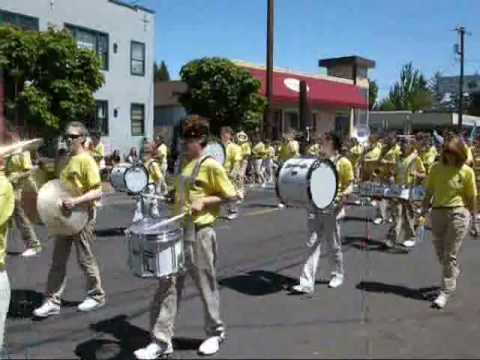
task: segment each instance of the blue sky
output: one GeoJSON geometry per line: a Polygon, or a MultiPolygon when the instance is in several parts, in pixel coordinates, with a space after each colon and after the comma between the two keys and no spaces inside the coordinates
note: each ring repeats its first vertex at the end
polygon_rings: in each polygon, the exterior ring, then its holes
{"type": "MultiPolygon", "coordinates": [[[[473,34],[466,39],[466,73],[480,72],[480,0],[404,0],[400,1],[376,0],[276,0],[275,57],[275,66],[312,73],[319,73],[318,59],[355,54],[373,59],[377,62],[377,68],[372,71],[371,77],[379,83],[382,95],[386,94],[392,83],[397,80],[401,66],[410,61],[429,77],[437,71],[450,75],[456,75],[459,71],[459,64],[453,51],[453,45],[459,39],[453,30],[459,23],[465,26],[473,34]]],[[[260,64],[265,64],[266,24],[266,0],[144,0],[139,3],[156,11],[156,60],[165,60],[173,78],[177,78],[181,66],[192,59],[205,56],[220,56],[232,59],[240,59],[260,64]]]]}

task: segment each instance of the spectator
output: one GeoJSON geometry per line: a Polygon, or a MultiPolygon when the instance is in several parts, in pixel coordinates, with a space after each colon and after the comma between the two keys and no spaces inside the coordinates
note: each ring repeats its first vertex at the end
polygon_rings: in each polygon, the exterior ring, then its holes
{"type": "Polygon", "coordinates": [[[136,147],[133,147],[131,148],[126,160],[129,163],[134,164],[139,161],[139,158],[136,147]]]}

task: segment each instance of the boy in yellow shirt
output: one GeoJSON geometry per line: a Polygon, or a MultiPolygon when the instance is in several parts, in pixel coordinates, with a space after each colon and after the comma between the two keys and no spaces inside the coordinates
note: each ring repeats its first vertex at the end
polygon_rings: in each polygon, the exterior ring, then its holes
{"type": "Polygon", "coordinates": [[[205,327],[207,338],[199,347],[198,352],[202,355],[212,355],[218,352],[221,344],[225,338],[225,326],[220,316],[220,302],[215,267],[217,250],[216,234],[213,226],[219,215],[221,206],[225,201],[236,201],[237,193],[223,166],[214,160],[204,155],[208,140],[209,132],[208,121],[198,116],[191,116],[185,123],[183,131],[183,139],[185,143],[186,162],[176,183],[176,207],[178,212],[186,212],[187,216],[184,222],[184,238],[185,272],[168,278],[159,279],[159,286],[153,301],[151,312],[152,325],[152,341],[147,347],[137,350],[134,354],[137,359],[153,359],[173,353],[172,342],[176,315],[184,282],[185,274],[189,274],[193,279],[204,305],[205,327]]]}
{"type": "Polygon", "coordinates": [[[73,245],[76,249],[79,266],[86,278],[87,295],[85,299],[78,307],[79,311],[86,312],[98,309],[105,305],[105,293],[103,289],[98,265],[93,251],[92,244],[95,239],[96,211],[96,203],[102,196],[101,180],[98,166],[87,150],[86,143],[88,132],[82,122],[71,122],[66,126],[65,138],[70,152],[70,156],[60,175],[60,180],[70,191],[73,197],[62,200],[62,206],[67,212],[78,206],[87,206],[89,211],[89,221],[82,231],[76,235],[65,237],[56,237],[54,245],[53,256],[47,282],[46,298],[42,306],[34,310],[34,316],[43,318],[60,313],[62,297],[66,284],[66,273],[68,260],[73,245]]]}
{"type": "MultiPolygon", "coordinates": [[[[220,133],[222,142],[225,148],[226,157],[224,167],[231,182],[234,184],[236,191],[243,194],[244,190],[242,185],[241,174],[243,155],[241,147],[233,142],[233,130],[229,127],[222,127],[220,133]]],[[[227,219],[232,220],[238,217],[238,204],[231,203],[227,208],[228,214],[227,219]]]]}
{"type": "Polygon", "coordinates": [[[264,158],[263,167],[265,171],[265,181],[264,186],[268,183],[273,183],[274,181],[274,165],[275,153],[275,149],[271,142],[272,141],[266,140],[265,143],[265,153],[264,158]]]}
{"type": "Polygon", "coordinates": [[[254,163],[255,175],[255,182],[258,184],[264,184],[265,180],[263,165],[263,160],[265,156],[265,150],[266,150],[264,142],[263,142],[258,135],[255,140],[255,144],[252,149],[252,155],[254,163]]]}
{"type": "Polygon", "coordinates": [[[163,137],[159,135],[156,140],[156,159],[159,163],[160,168],[162,173],[162,177],[159,183],[159,194],[167,195],[168,191],[167,181],[168,157],[168,148],[164,141],[163,137]]]}
{"type": "MultiPolygon", "coordinates": [[[[151,194],[162,197],[162,193],[161,186],[164,179],[163,173],[161,169],[161,166],[155,155],[156,150],[154,144],[147,144],[144,148],[144,154],[143,152],[144,161],[144,165],[147,170],[149,179],[149,185],[148,187],[151,194]]],[[[159,217],[159,198],[154,198],[148,200],[150,210],[149,211],[149,215],[153,217],[159,217]]],[[[133,222],[137,221],[141,219],[142,215],[141,208],[142,200],[139,199],[140,204],[137,202],[137,209],[133,222]]]]}

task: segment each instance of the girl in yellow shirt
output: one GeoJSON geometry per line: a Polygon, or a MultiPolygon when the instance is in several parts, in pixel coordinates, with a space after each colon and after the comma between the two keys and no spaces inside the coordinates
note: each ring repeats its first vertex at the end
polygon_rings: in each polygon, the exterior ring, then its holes
{"type": "Polygon", "coordinates": [[[471,219],[471,215],[475,216],[476,208],[477,188],[473,169],[466,165],[468,154],[466,146],[458,136],[450,136],[444,143],[440,161],[433,166],[426,182],[426,194],[423,205],[424,213],[431,207],[432,231],[434,238],[433,242],[436,254],[442,268],[442,278],[441,291],[433,303],[433,307],[445,308],[451,294],[455,293],[457,280],[460,272],[457,260],[463,241],[468,231],[471,219]]]}

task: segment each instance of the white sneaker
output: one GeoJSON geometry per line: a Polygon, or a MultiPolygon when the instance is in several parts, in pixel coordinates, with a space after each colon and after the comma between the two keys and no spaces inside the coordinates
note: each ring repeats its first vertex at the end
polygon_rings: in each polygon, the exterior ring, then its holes
{"type": "Polygon", "coordinates": [[[330,287],[328,288],[336,288],[340,287],[343,283],[344,281],[344,277],[343,275],[335,274],[331,279],[328,286],[330,287]]]}
{"type": "Polygon", "coordinates": [[[409,240],[405,241],[402,245],[407,248],[412,248],[416,245],[416,241],[414,240],[409,240]]]}
{"type": "Polygon", "coordinates": [[[383,219],[379,217],[375,219],[374,219],[373,223],[376,225],[381,225],[383,223],[383,219]]]}
{"type": "Polygon", "coordinates": [[[238,218],[238,213],[231,213],[229,214],[225,217],[229,220],[236,220],[234,219],[238,218]]]}
{"type": "Polygon", "coordinates": [[[312,288],[306,287],[299,284],[297,285],[296,285],[291,288],[291,292],[299,294],[312,294],[314,293],[314,289],[312,288]]]}
{"type": "Polygon", "coordinates": [[[390,249],[394,247],[394,244],[392,240],[388,239],[385,241],[385,245],[387,248],[391,248],[390,249]]]}
{"type": "Polygon", "coordinates": [[[60,313],[60,305],[58,305],[54,303],[49,300],[46,300],[41,306],[33,311],[33,316],[41,318],[45,318],[51,315],[56,315],[60,313]]]}
{"type": "Polygon", "coordinates": [[[202,343],[198,349],[199,354],[204,356],[208,356],[216,354],[219,350],[220,346],[223,342],[225,338],[224,334],[219,336],[217,336],[211,337],[202,342],[202,343]]]}
{"type": "Polygon", "coordinates": [[[41,251],[41,247],[38,247],[34,248],[28,248],[20,255],[23,257],[30,257],[38,255],[41,251]]]}
{"type": "Polygon", "coordinates": [[[446,306],[449,299],[449,295],[448,295],[443,292],[441,292],[435,300],[434,300],[432,305],[437,308],[439,309],[443,309],[446,306]]]}
{"type": "Polygon", "coordinates": [[[134,353],[135,358],[141,360],[152,360],[157,359],[163,356],[168,355],[173,353],[173,349],[171,344],[167,344],[163,343],[159,344],[152,341],[147,347],[136,350],[134,353]]]}
{"type": "Polygon", "coordinates": [[[100,302],[90,297],[87,297],[82,303],[78,305],[78,310],[82,312],[87,312],[99,309],[105,305],[105,302],[100,302]]]}
{"type": "Polygon", "coordinates": [[[286,207],[285,206],[283,203],[279,203],[278,206],[278,208],[282,209],[286,207]]]}

